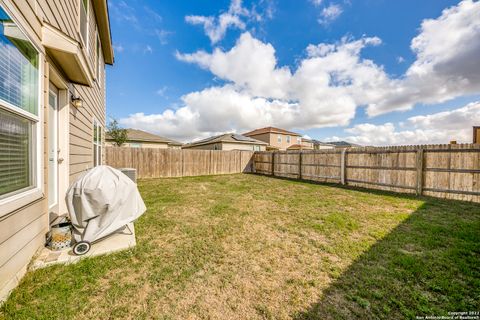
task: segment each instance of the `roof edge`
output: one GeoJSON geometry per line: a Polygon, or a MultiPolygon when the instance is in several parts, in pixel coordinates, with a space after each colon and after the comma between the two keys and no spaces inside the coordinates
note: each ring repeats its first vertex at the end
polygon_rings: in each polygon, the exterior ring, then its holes
{"type": "Polygon", "coordinates": [[[114,61],[114,54],[112,40],[108,4],[107,0],[98,0],[93,2],[94,11],[98,28],[100,40],[101,41],[104,58],[106,64],[113,65],[114,61]]]}

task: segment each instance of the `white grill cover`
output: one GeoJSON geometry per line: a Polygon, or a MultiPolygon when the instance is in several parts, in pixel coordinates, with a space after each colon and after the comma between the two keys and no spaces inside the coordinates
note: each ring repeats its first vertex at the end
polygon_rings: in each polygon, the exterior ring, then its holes
{"type": "Polygon", "coordinates": [[[84,240],[91,242],[109,235],[120,229],[129,223],[134,221],[147,210],[135,183],[131,180],[123,173],[109,166],[99,166],[90,170],[76,180],[69,188],[67,192],[66,199],[68,209],[74,230],[73,234],[76,241],[84,240]]]}

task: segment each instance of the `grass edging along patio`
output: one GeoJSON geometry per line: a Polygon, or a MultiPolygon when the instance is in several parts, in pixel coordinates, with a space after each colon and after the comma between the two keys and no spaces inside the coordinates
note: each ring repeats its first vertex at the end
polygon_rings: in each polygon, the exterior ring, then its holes
{"type": "Polygon", "coordinates": [[[480,208],[478,204],[309,183],[252,175],[232,175],[143,180],[138,184],[149,211],[136,222],[137,247],[120,253],[84,260],[75,265],[57,266],[29,273],[1,309],[0,317],[21,319],[36,318],[175,318],[268,319],[413,318],[417,315],[443,315],[450,311],[479,310],[480,292],[480,208]]]}

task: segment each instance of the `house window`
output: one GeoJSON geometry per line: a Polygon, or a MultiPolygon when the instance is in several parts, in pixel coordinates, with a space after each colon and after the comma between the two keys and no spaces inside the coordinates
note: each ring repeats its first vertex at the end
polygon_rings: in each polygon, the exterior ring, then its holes
{"type": "Polygon", "coordinates": [[[38,114],[39,92],[39,53],[18,26],[0,5],[0,164],[0,199],[4,199],[10,196],[33,188],[37,186],[36,176],[37,172],[38,159],[36,155],[40,141],[39,136],[36,132],[40,123],[38,114]]]}
{"type": "Polygon", "coordinates": [[[297,143],[300,144],[301,144],[301,137],[297,137],[297,143]]]}
{"type": "Polygon", "coordinates": [[[100,64],[101,66],[100,57],[101,59],[100,53],[101,55],[100,46],[100,40],[98,35],[97,33],[96,46],[96,74],[97,82],[100,86],[100,64]]]}
{"type": "Polygon", "coordinates": [[[80,32],[83,42],[84,46],[87,50],[88,52],[88,24],[89,18],[88,20],[89,14],[89,0],[80,0],[81,3],[80,8],[80,32]]]}
{"type": "Polygon", "coordinates": [[[290,143],[291,139],[291,137],[289,136],[286,137],[286,142],[289,143],[290,143]]]}
{"type": "Polygon", "coordinates": [[[130,143],[130,147],[133,148],[141,148],[142,146],[142,144],[140,143],[130,143]]]}
{"type": "Polygon", "coordinates": [[[103,130],[99,122],[95,119],[94,118],[93,127],[93,162],[95,167],[101,165],[102,163],[102,130],[103,130]]]}
{"type": "Polygon", "coordinates": [[[261,150],[259,145],[253,145],[253,151],[260,151],[261,150]]]}
{"type": "Polygon", "coordinates": [[[281,135],[278,135],[277,138],[278,143],[281,143],[282,142],[282,138],[281,135]]]}

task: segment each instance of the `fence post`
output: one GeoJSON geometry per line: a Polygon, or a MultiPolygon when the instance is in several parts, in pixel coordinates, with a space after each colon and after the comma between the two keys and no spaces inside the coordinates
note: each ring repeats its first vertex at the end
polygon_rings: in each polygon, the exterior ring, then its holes
{"type": "Polygon", "coordinates": [[[346,184],[346,149],[342,149],[341,154],[341,184],[344,185],[346,184]]]}
{"type": "Polygon", "coordinates": [[[272,152],[272,156],[271,165],[272,169],[271,170],[271,175],[273,176],[275,175],[274,168],[274,164],[275,152],[272,152]]]}
{"type": "Polygon", "coordinates": [[[423,148],[419,148],[418,150],[417,148],[416,159],[416,167],[417,171],[416,178],[416,195],[420,196],[423,192],[423,176],[424,156],[424,150],[423,148]]]}
{"type": "Polygon", "coordinates": [[[298,174],[300,181],[302,178],[302,154],[303,154],[301,150],[299,153],[299,169],[298,167],[299,172],[298,174]]]}

